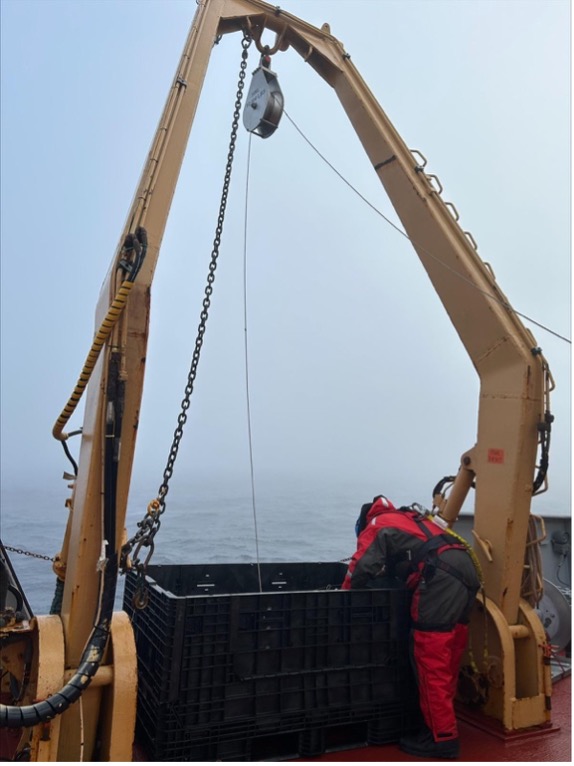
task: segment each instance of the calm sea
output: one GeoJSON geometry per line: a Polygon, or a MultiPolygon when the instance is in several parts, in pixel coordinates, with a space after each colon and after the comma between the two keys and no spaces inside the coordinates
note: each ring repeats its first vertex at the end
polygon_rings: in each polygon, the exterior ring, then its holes
{"type": "MultiPolygon", "coordinates": [[[[344,484],[303,480],[294,482],[283,479],[260,481],[256,484],[255,500],[257,535],[255,531],[253,502],[250,485],[204,479],[190,486],[172,483],[167,499],[167,505],[156,540],[152,564],[212,564],[262,562],[306,562],[339,561],[353,555],[355,544],[354,525],[361,505],[383,490],[398,504],[412,502],[413,498],[401,486],[371,487],[371,482],[345,480],[344,484]]],[[[4,544],[52,557],[60,551],[67,519],[66,498],[70,493],[63,481],[60,489],[14,488],[2,487],[1,537],[4,544]]],[[[56,580],[49,561],[11,553],[11,561],[33,611],[37,614],[48,614],[51,604],[56,580]]],[[[136,524],[144,515],[148,504],[155,496],[156,486],[134,481],[128,507],[127,526],[130,537],[137,530],[136,524]]],[[[121,577],[115,608],[122,608],[123,577],[121,577]]],[[[420,490],[413,499],[427,494],[420,490]]]]}
{"type": "MultiPolygon", "coordinates": [[[[372,498],[372,494],[363,498],[356,488],[337,489],[270,482],[256,490],[257,535],[255,531],[253,500],[249,489],[239,490],[230,484],[223,485],[206,481],[202,486],[184,490],[170,489],[161,527],[157,535],[153,563],[203,564],[256,562],[258,555],[261,562],[336,561],[349,557],[354,552],[354,523],[362,503],[372,498]]],[[[50,557],[59,552],[65,531],[67,511],[64,505],[68,493],[63,484],[61,492],[32,489],[2,489],[2,540],[4,544],[50,557]]],[[[48,614],[56,579],[49,561],[9,552],[13,566],[35,614],[48,614]]],[[[136,522],[144,515],[147,504],[155,494],[139,492],[136,486],[130,498],[127,523],[130,537],[136,530],[136,522]]],[[[116,605],[121,609],[122,577],[116,605]]]]}

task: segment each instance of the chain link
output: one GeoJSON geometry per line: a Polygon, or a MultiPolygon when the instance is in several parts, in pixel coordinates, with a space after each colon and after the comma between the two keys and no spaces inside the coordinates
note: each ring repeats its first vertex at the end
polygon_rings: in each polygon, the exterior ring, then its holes
{"type": "Polygon", "coordinates": [[[54,562],[56,558],[45,555],[31,552],[20,548],[16,548],[8,545],[4,545],[4,548],[8,551],[34,558],[54,562]]]}
{"type": "Polygon", "coordinates": [[[248,49],[252,41],[250,36],[244,32],[242,43],[242,56],[225,173],[220,204],[204,296],[196,340],[184,395],[162,482],[159,488],[157,498],[151,501],[147,509],[147,514],[137,525],[139,529],[133,537],[123,546],[120,564],[123,573],[128,569],[127,560],[131,553],[131,567],[137,571],[138,579],[134,604],[139,608],[143,608],[148,601],[144,594],[145,572],[154,550],[154,538],[161,525],[161,516],[165,511],[166,499],[169,489],[169,482],[173,474],[174,467],[187,418],[206,328],[223,229],[229,189],[247,66],[248,49]],[[141,560],[140,555],[143,548],[147,549],[145,560],[141,560]]]}

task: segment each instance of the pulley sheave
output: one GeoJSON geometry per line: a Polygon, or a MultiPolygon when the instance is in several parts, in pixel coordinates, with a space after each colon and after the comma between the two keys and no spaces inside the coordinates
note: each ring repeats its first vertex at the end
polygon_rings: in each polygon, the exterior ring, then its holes
{"type": "Polygon", "coordinates": [[[243,124],[248,131],[265,138],[271,136],[277,128],[283,112],[284,98],[275,73],[270,70],[265,64],[269,61],[269,57],[262,57],[261,65],[253,72],[251,84],[247,97],[243,113],[243,124]]]}

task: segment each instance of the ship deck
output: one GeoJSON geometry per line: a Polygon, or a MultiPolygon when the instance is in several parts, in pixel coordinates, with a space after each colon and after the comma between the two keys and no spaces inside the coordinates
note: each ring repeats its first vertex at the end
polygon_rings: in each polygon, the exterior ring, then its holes
{"type": "MultiPolygon", "coordinates": [[[[552,724],[549,728],[539,731],[530,731],[506,736],[494,727],[489,729],[476,720],[472,720],[463,713],[459,714],[459,726],[461,749],[459,762],[572,762],[571,737],[571,676],[568,675],[554,684],[552,702],[552,724]]],[[[327,753],[313,758],[297,759],[307,761],[338,762],[395,762],[433,760],[437,759],[420,759],[402,752],[396,743],[327,753]]]]}

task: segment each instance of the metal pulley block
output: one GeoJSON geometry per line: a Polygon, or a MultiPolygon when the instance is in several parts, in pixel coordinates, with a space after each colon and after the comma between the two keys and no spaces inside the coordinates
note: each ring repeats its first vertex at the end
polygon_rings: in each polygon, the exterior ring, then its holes
{"type": "Polygon", "coordinates": [[[243,113],[243,124],[248,131],[265,138],[273,134],[277,127],[283,112],[284,98],[275,73],[268,68],[270,61],[269,56],[262,56],[260,66],[254,71],[243,113]]]}

